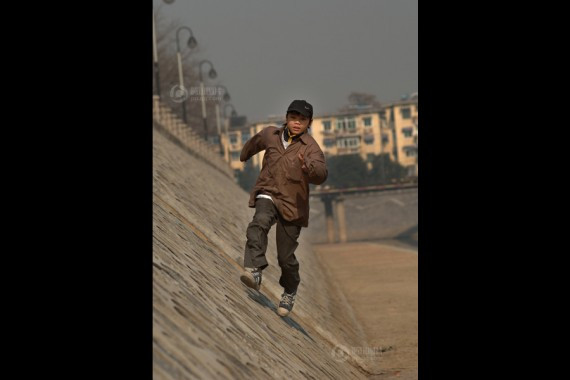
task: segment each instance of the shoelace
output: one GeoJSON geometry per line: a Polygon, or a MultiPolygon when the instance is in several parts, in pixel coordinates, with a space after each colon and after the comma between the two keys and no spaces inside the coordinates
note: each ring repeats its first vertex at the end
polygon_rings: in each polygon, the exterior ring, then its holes
{"type": "Polygon", "coordinates": [[[292,304],[294,301],[294,297],[296,297],[292,294],[290,294],[284,293],[282,296],[282,302],[286,304],[292,304]]]}

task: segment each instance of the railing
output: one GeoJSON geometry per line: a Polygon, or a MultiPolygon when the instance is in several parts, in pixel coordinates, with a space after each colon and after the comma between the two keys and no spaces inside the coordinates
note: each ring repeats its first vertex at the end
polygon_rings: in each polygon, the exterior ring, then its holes
{"type": "Polygon", "coordinates": [[[340,154],[360,153],[360,147],[337,147],[337,153],[340,154]]]}
{"type": "Polygon", "coordinates": [[[335,128],[334,134],[337,136],[342,137],[359,136],[363,134],[363,131],[355,128],[356,129],[337,130],[335,128]]]}
{"type": "Polygon", "coordinates": [[[173,112],[169,107],[161,103],[158,96],[153,95],[153,118],[156,123],[172,137],[176,139],[181,145],[187,149],[197,157],[233,179],[234,173],[230,166],[218,152],[219,146],[205,141],[176,115],[173,112]]]}
{"type": "Polygon", "coordinates": [[[328,186],[316,186],[314,190],[311,190],[310,196],[318,196],[337,195],[353,193],[362,193],[384,191],[409,189],[418,188],[418,177],[409,177],[398,180],[393,180],[392,183],[382,185],[378,185],[358,187],[346,188],[342,189],[332,188],[328,186]]]}

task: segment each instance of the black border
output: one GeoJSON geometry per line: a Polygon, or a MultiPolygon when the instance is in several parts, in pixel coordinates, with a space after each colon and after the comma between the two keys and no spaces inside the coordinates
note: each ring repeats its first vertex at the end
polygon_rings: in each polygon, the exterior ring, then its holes
{"type": "Polygon", "coordinates": [[[36,64],[40,65],[45,78],[41,100],[43,125],[35,139],[38,157],[33,163],[34,197],[28,200],[37,205],[32,224],[37,232],[28,240],[35,240],[34,259],[28,265],[40,272],[32,278],[38,282],[33,294],[34,324],[33,348],[43,362],[35,362],[28,371],[38,370],[43,376],[54,371],[57,376],[152,379],[152,32],[152,1],[135,5],[124,3],[54,10],[42,14],[41,20],[33,25],[48,34],[44,52],[36,52],[36,64]]]}

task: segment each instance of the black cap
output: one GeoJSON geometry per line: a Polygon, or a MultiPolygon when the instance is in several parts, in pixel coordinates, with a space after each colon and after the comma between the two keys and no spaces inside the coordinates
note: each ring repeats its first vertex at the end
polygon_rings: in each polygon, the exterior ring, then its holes
{"type": "Polygon", "coordinates": [[[289,106],[287,110],[287,113],[291,111],[296,111],[312,120],[313,113],[313,109],[312,105],[304,100],[294,100],[289,106]]]}

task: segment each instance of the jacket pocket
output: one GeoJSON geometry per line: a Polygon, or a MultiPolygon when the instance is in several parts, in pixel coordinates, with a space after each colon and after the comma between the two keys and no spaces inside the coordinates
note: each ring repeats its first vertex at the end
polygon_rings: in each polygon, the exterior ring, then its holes
{"type": "Polygon", "coordinates": [[[291,181],[294,182],[301,182],[303,179],[303,173],[301,168],[300,163],[293,161],[294,162],[289,162],[289,165],[286,170],[286,178],[291,181]]]}
{"type": "MultiPolygon", "coordinates": [[[[300,153],[296,153],[294,158],[288,162],[289,166],[287,172],[286,177],[293,182],[299,183],[304,181],[309,176],[301,169],[301,164],[297,156],[300,153]]],[[[300,150],[303,155],[305,155],[307,148],[306,146],[300,149],[300,150]]]]}
{"type": "Polygon", "coordinates": [[[294,169],[291,169],[287,171],[286,176],[287,179],[293,182],[301,182],[302,180],[302,174],[298,171],[294,169]]]}

